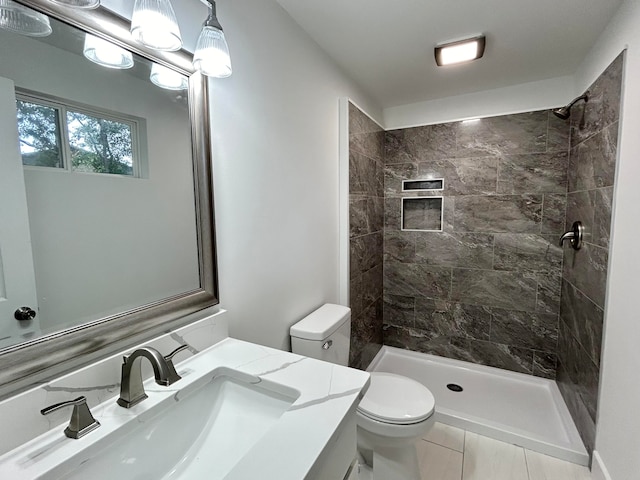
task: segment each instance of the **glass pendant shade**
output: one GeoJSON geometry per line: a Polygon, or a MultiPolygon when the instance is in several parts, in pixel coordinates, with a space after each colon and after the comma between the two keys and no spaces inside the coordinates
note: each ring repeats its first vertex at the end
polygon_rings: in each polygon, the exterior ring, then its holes
{"type": "Polygon", "coordinates": [[[193,61],[193,66],[204,75],[219,78],[224,78],[230,76],[232,71],[230,56],[228,46],[223,31],[214,27],[205,25],[202,30],[198,39],[193,61]]]}
{"type": "Polygon", "coordinates": [[[170,90],[184,90],[188,88],[188,79],[183,75],[159,64],[153,63],[151,70],[150,79],[152,83],[162,88],[170,90]]]}
{"type": "Polygon", "coordinates": [[[137,0],[135,1],[131,24],[131,33],[134,39],[145,46],[162,51],[174,51],[179,50],[182,46],[182,41],[180,32],[175,13],[169,0],[137,0]]]}
{"type": "Polygon", "coordinates": [[[132,53],[110,42],[86,33],[85,39],[83,53],[86,58],[95,63],[104,67],[116,69],[125,69],[132,68],[134,64],[132,53]]]}
{"type": "Polygon", "coordinates": [[[0,28],[20,34],[28,36],[39,37],[44,37],[52,34],[49,18],[45,15],[34,10],[19,4],[11,0],[0,0],[0,28]]]}
{"type": "Polygon", "coordinates": [[[49,0],[54,3],[75,8],[86,9],[92,9],[97,8],[100,4],[100,0],[49,0]]]}

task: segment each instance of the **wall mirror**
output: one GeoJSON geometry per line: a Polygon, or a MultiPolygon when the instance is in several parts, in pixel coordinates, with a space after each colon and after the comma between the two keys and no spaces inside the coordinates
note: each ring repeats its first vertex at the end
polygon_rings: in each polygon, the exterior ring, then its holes
{"type": "Polygon", "coordinates": [[[215,254],[208,104],[206,78],[193,71],[189,52],[158,53],[135,43],[129,36],[129,22],[103,8],[87,11],[61,6],[45,0],[19,0],[17,8],[29,7],[30,20],[17,25],[0,24],[0,311],[0,396],[65,370],[184,323],[185,316],[218,303],[215,254]]]}

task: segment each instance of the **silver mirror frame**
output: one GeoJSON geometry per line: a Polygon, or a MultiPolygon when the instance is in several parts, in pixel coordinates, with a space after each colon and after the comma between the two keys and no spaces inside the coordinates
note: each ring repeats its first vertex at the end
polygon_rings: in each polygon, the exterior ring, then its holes
{"type": "Polygon", "coordinates": [[[22,4],[63,22],[110,41],[134,53],[179,72],[189,78],[189,112],[191,124],[195,203],[200,279],[200,288],[127,311],[3,349],[0,353],[0,399],[73,368],[78,368],[116,351],[130,347],[147,339],[190,322],[189,315],[218,304],[218,283],[216,263],[214,212],[211,157],[208,86],[207,78],[193,70],[190,53],[184,50],[176,52],[158,52],[140,45],[132,39],[129,31],[130,23],[102,6],[94,10],[75,9],[55,4],[46,0],[16,0],[22,4]]]}

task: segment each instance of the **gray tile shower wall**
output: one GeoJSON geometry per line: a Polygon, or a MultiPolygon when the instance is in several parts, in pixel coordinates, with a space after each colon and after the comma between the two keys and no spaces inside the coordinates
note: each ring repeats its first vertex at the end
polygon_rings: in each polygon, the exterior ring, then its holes
{"type": "Polygon", "coordinates": [[[612,201],[617,153],[619,112],[620,108],[624,54],[620,54],[589,89],[588,103],[574,106],[571,122],[571,147],[569,155],[567,212],[566,217],[568,226],[578,219],[585,225],[585,244],[579,252],[566,247],[564,251],[561,297],[557,382],[585,444],[590,452],[594,445],[605,298],[608,264],[612,201]],[[584,127],[579,126],[584,111],[584,127]]]}
{"type": "Polygon", "coordinates": [[[349,105],[350,263],[352,325],[350,366],[365,368],[383,344],[555,379],[588,450],[594,445],[604,312],[624,54],[620,55],[591,86],[589,102],[575,105],[570,123],[557,118],[548,110],[385,132],[353,105],[349,105]],[[402,197],[442,196],[442,231],[407,231],[402,228],[402,197]],[[586,226],[584,247],[579,251],[558,247],[558,237],[577,219],[586,226]],[[402,181],[444,178],[443,191],[402,191],[402,181]]]}
{"type": "Polygon", "coordinates": [[[384,184],[384,130],[350,102],[349,107],[349,205],[350,241],[350,305],[352,312],[351,345],[349,366],[365,369],[382,346],[383,258],[384,184]]]}
{"type": "Polygon", "coordinates": [[[558,348],[562,263],[562,251],[557,245],[558,235],[564,232],[567,197],[570,128],[568,123],[558,119],[547,110],[527,113],[391,131],[385,134],[384,202],[384,344],[473,362],[549,378],[555,377],[558,348]],[[428,195],[444,196],[442,232],[403,231],[401,227],[401,198],[428,195]],[[402,180],[444,178],[444,190],[435,192],[402,192],[402,180]]]}

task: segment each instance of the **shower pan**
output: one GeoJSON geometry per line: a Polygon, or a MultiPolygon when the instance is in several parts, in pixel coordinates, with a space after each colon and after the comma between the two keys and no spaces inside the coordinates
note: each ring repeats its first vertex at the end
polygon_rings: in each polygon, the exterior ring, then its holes
{"type": "Polygon", "coordinates": [[[480,434],[561,459],[585,466],[589,466],[589,457],[558,388],[554,381],[467,362],[392,347],[384,346],[369,366],[368,371],[395,373],[414,379],[429,388],[436,400],[436,421],[480,434]]]}

